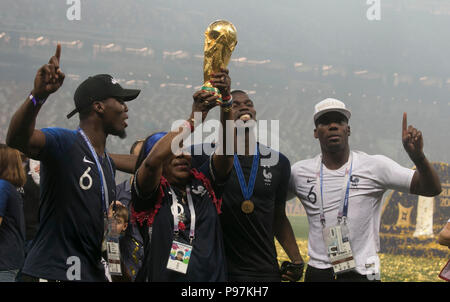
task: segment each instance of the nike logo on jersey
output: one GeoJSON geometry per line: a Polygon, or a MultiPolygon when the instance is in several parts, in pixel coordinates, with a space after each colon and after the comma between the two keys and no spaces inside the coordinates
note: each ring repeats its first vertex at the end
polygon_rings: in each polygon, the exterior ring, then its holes
{"type": "Polygon", "coordinates": [[[83,162],[92,164],[96,164],[94,162],[90,161],[85,157],[87,156],[84,156],[83,161],[83,162]]]}

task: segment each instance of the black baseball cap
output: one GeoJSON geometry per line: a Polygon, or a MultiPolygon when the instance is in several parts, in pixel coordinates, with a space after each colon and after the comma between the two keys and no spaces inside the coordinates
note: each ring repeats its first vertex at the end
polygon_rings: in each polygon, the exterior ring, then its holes
{"type": "Polygon", "coordinates": [[[98,74],[100,75],[91,76],[80,84],[76,90],[74,96],[75,106],[76,108],[67,115],[68,119],[85,108],[89,106],[96,101],[101,101],[111,97],[119,99],[122,101],[130,101],[136,98],[141,91],[137,89],[124,89],[111,75],[105,74],[98,74]]]}

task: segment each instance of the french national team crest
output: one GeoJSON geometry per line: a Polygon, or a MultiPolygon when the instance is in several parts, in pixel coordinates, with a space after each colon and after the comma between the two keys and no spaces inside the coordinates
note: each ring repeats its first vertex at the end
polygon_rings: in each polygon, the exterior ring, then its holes
{"type": "Polygon", "coordinates": [[[264,183],[266,186],[270,186],[272,181],[272,174],[269,169],[271,168],[267,166],[265,167],[264,167],[263,171],[264,183]]]}

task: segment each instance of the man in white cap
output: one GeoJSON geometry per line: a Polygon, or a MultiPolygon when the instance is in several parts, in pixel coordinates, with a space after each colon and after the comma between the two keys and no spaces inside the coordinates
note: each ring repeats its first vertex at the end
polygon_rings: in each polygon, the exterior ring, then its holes
{"type": "Polygon", "coordinates": [[[300,199],[307,213],[309,224],[308,251],[310,258],[305,277],[305,282],[336,281],[359,281],[380,280],[378,251],[379,247],[379,231],[382,196],[386,190],[391,189],[427,196],[440,195],[441,187],[438,175],[426,158],[423,152],[423,140],[421,132],[411,126],[407,127],[407,115],[403,114],[402,139],[404,148],[418,170],[406,169],[384,155],[369,155],[363,152],[350,150],[348,139],[350,135],[349,121],[351,114],[342,101],[328,98],[316,104],[314,118],[315,127],[313,136],[320,141],[321,153],[314,158],[300,161],[292,165],[289,191],[300,199]]]}

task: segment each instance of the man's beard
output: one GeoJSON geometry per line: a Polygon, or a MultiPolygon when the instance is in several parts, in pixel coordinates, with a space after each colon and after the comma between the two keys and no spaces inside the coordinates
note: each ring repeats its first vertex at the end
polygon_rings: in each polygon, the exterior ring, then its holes
{"type": "Polygon", "coordinates": [[[125,129],[124,129],[120,131],[119,131],[117,135],[120,139],[125,139],[127,136],[125,129]]]}
{"type": "Polygon", "coordinates": [[[125,139],[127,136],[125,129],[119,130],[111,129],[109,132],[110,135],[116,136],[120,138],[121,139],[125,139]]]}

